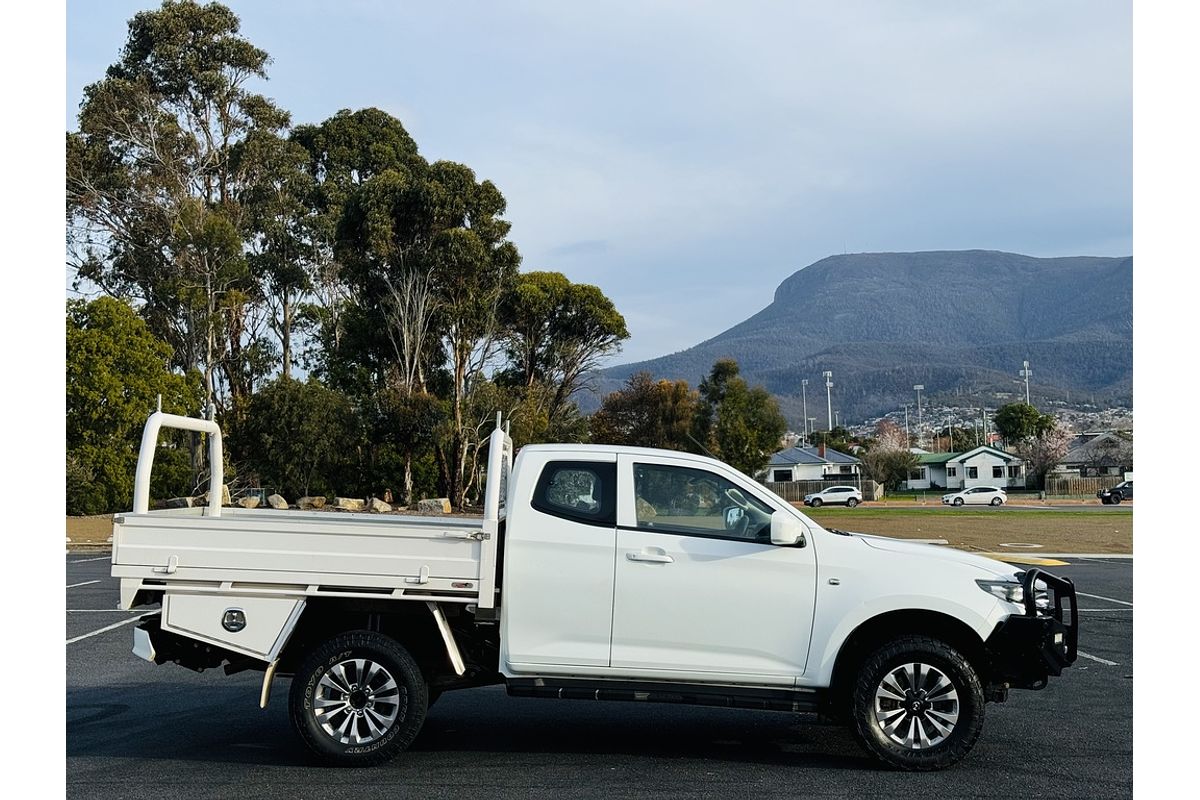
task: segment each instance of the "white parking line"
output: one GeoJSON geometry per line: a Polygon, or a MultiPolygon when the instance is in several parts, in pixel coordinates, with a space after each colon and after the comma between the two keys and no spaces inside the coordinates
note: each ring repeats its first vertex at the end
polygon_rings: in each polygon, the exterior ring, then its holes
{"type": "Polygon", "coordinates": [[[1132,613],[1134,608],[1081,608],[1077,610],[1081,613],[1090,612],[1121,613],[1132,613]]]}
{"type": "Polygon", "coordinates": [[[83,563],[102,560],[111,560],[111,556],[109,555],[99,557],[82,559],[78,559],[73,561],[66,562],[72,564],[83,563]]]}
{"type": "Polygon", "coordinates": [[[68,589],[75,588],[92,584],[99,583],[100,581],[99,579],[95,580],[87,581],[69,585],[64,588],[68,589]]]}
{"type": "Polygon", "coordinates": [[[97,630],[75,637],[65,640],[67,645],[83,640],[137,621],[150,614],[144,614],[136,617],[129,618],[97,630]]]}
{"type": "Polygon", "coordinates": [[[1118,663],[1081,651],[1077,651],[1078,655],[1103,664],[1111,666],[1118,666],[1118,663]]]}
{"type": "MultiPolygon", "coordinates": [[[[66,609],[67,613],[82,613],[86,612],[101,613],[135,613],[131,608],[130,610],[115,608],[110,609],[66,609]]],[[[1122,611],[1125,609],[1112,609],[1118,611],[1122,611]]]]}
{"type": "Polygon", "coordinates": [[[1077,591],[1076,595],[1107,601],[1131,607],[1133,607],[1134,603],[1121,600],[1077,591]]]}

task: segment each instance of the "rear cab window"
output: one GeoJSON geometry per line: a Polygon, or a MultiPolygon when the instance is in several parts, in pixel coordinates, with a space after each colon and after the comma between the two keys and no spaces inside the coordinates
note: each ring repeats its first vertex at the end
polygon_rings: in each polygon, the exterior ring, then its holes
{"type": "Polygon", "coordinates": [[[616,526],[616,462],[552,461],[545,465],[536,485],[531,505],[542,513],[585,524],[612,527],[616,526]]]}

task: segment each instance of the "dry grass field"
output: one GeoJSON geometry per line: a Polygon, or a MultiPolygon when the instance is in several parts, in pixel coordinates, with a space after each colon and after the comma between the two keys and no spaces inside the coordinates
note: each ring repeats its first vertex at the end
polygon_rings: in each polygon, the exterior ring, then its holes
{"type": "Polygon", "coordinates": [[[935,538],[947,540],[949,546],[967,550],[985,552],[1035,550],[1059,553],[1133,553],[1133,514],[1131,510],[1097,511],[1069,510],[965,510],[938,508],[925,509],[909,508],[876,509],[861,506],[854,509],[837,508],[801,509],[809,516],[824,526],[857,532],[902,538],[935,538]],[[1007,544],[1041,545],[1035,548],[1003,547],[1007,544]]]}

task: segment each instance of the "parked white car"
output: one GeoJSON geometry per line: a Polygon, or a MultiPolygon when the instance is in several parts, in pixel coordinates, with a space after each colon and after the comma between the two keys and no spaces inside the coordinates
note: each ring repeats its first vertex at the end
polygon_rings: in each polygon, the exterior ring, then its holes
{"type": "Polygon", "coordinates": [[[833,486],[826,488],[819,492],[805,495],[803,502],[806,506],[817,507],[827,504],[842,504],[852,508],[863,501],[862,491],[852,486],[833,486]]]}
{"type": "Polygon", "coordinates": [[[984,505],[999,506],[1007,502],[1007,495],[1004,489],[997,487],[974,487],[957,492],[943,495],[941,500],[943,504],[956,506],[969,505],[984,505]]]}

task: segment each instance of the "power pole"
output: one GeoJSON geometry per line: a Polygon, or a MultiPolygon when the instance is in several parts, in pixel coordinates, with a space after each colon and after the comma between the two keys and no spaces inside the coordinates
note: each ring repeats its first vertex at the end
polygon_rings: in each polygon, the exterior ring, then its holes
{"type": "Polygon", "coordinates": [[[1024,380],[1025,386],[1025,396],[1026,404],[1030,405],[1029,380],[1032,374],[1028,360],[1024,360],[1022,369],[1019,373],[1024,380]]]}
{"type": "Polygon", "coordinates": [[[905,421],[906,445],[905,449],[908,450],[911,448],[911,441],[909,431],[909,413],[908,415],[909,404],[905,404],[904,408],[905,414],[905,421]]]}

